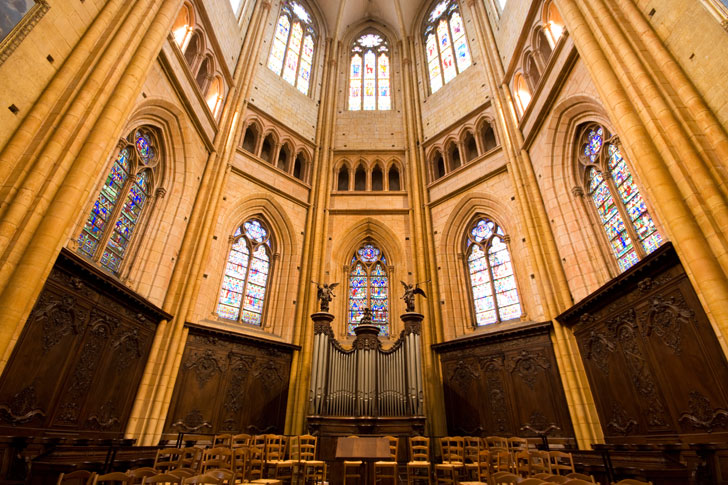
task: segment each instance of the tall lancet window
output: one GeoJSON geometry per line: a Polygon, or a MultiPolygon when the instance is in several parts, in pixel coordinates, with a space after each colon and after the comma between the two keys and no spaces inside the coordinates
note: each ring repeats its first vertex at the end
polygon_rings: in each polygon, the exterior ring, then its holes
{"type": "Polygon", "coordinates": [[[98,262],[101,266],[114,273],[118,273],[127,254],[136,229],[139,222],[143,217],[155,184],[155,175],[161,159],[160,143],[154,130],[146,127],[139,127],[120,141],[116,158],[78,238],[78,252],[98,262]]]}
{"type": "Polygon", "coordinates": [[[308,94],[310,84],[316,35],[312,18],[308,11],[298,1],[286,0],[282,2],[281,13],[279,17],[267,66],[274,72],[295,87],[304,94],[308,94]]]}
{"type": "Polygon", "coordinates": [[[389,49],[387,44],[383,37],[377,33],[365,33],[354,41],[351,50],[349,85],[349,110],[391,110],[391,79],[389,49]]]}
{"type": "Polygon", "coordinates": [[[592,125],[584,128],[580,141],[579,160],[583,168],[588,195],[592,200],[620,270],[624,271],[633,265],[643,257],[658,248],[663,241],[630,172],[622,153],[616,136],[609,136],[605,128],[598,125],[592,125]]]}
{"type": "Polygon", "coordinates": [[[217,309],[218,316],[225,319],[232,320],[254,325],[261,325],[262,321],[265,299],[271,266],[271,240],[269,231],[259,219],[250,219],[240,226],[235,232],[232,238],[232,244],[226,264],[217,309]]]}
{"type": "Polygon", "coordinates": [[[517,287],[509,250],[506,243],[508,239],[501,228],[493,221],[487,218],[480,218],[473,224],[466,238],[468,273],[469,271],[476,324],[480,326],[519,318],[522,313],[517,287]]]}
{"type": "Polygon", "coordinates": [[[471,65],[472,61],[465,33],[464,23],[456,0],[442,0],[434,6],[427,19],[424,31],[424,37],[431,92],[435,92],[471,65]]]}
{"type": "Polygon", "coordinates": [[[363,309],[369,307],[372,311],[373,323],[380,328],[380,335],[389,336],[389,313],[388,305],[389,283],[387,261],[382,251],[371,243],[366,243],[355,252],[350,262],[349,277],[349,302],[348,331],[349,335],[353,335],[353,329],[359,322],[363,314],[363,309]]]}

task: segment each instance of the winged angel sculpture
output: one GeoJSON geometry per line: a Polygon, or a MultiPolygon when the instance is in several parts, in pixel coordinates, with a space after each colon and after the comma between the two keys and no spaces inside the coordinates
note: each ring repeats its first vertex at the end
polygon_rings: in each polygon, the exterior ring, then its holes
{"type": "Polygon", "coordinates": [[[408,284],[403,281],[401,281],[405,291],[404,295],[402,297],[406,305],[406,312],[415,312],[415,295],[420,295],[426,298],[426,294],[419,286],[420,282],[413,285],[408,284]]]}
{"type": "Polygon", "coordinates": [[[316,285],[318,290],[317,293],[317,297],[319,301],[320,307],[320,312],[329,312],[329,304],[332,300],[334,296],[333,290],[339,285],[339,283],[325,284],[327,283],[322,284],[312,281],[312,283],[316,285]]]}

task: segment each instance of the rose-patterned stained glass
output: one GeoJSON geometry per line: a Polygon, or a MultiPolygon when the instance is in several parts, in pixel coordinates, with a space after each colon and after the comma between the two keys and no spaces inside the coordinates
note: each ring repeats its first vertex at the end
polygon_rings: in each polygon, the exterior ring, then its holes
{"type": "Polygon", "coordinates": [[[599,125],[590,127],[584,131],[583,143],[580,149],[581,161],[587,168],[586,172],[588,189],[588,193],[594,204],[600,221],[603,226],[620,271],[624,271],[634,265],[642,257],[658,248],[663,241],[651,216],[617,144],[608,137],[605,129],[599,125]]]}
{"type": "Polygon", "coordinates": [[[373,33],[362,34],[352,44],[349,74],[349,110],[355,111],[362,110],[391,110],[390,68],[387,43],[381,35],[373,33]]]}
{"type": "Polygon", "coordinates": [[[351,262],[351,270],[349,276],[349,288],[348,335],[354,335],[354,328],[362,317],[364,308],[369,308],[373,311],[372,322],[380,328],[380,335],[389,337],[389,311],[388,307],[389,285],[389,280],[386,267],[386,259],[380,249],[368,242],[354,253],[351,262]]]}
{"type": "Polygon", "coordinates": [[[475,222],[468,234],[467,240],[468,258],[468,269],[475,313],[475,321],[478,326],[491,324],[518,318],[522,313],[514,272],[509,251],[503,239],[505,236],[502,229],[493,221],[486,218],[481,218],[475,222]]]}
{"type": "Polygon", "coordinates": [[[268,67],[274,72],[303,93],[307,95],[310,87],[315,44],[315,33],[310,15],[302,5],[290,0],[283,2],[274,37],[268,62],[268,67]]]}
{"type": "Polygon", "coordinates": [[[250,219],[240,226],[235,232],[233,237],[234,241],[227,260],[217,307],[217,315],[221,318],[232,320],[254,325],[261,325],[270,270],[270,238],[269,231],[259,219],[250,219]]]}
{"type": "Polygon", "coordinates": [[[427,63],[431,92],[434,93],[460,73],[473,64],[466,37],[464,23],[457,2],[446,1],[436,5],[430,13],[424,34],[427,63]]]}
{"type": "Polygon", "coordinates": [[[142,127],[132,132],[127,139],[122,140],[122,145],[77,240],[79,253],[97,262],[106,269],[114,273],[119,272],[136,227],[141,217],[148,198],[152,192],[153,175],[159,154],[156,135],[148,128],[142,127]]]}

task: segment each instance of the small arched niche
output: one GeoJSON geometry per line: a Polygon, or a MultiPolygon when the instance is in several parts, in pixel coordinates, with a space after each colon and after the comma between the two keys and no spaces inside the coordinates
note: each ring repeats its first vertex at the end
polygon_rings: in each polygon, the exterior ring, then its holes
{"type": "Polygon", "coordinates": [[[380,165],[378,163],[374,168],[372,172],[372,191],[382,191],[384,188],[384,181],[383,172],[380,165]]]}
{"type": "Polygon", "coordinates": [[[288,172],[289,167],[289,163],[291,152],[290,147],[286,144],[280,147],[278,155],[277,163],[277,167],[281,170],[288,172]]]}
{"type": "Polygon", "coordinates": [[[198,55],[198,52],[200,51],[201,41],[199,32],[193,32],[190,39],[184,52],[184,56],[187,63],[190,68],[193,67],[198,55]]]}
{"type": "Polygon", "coordinates": [[[192,17],[191,6],[184,3],[179,12],[172,29],[173,36],[177,45],[182,49],[189,37],[192,26],[192,17]]]}
{"type": "Polygon", "coordinates": [[[273,152],[275,143],[274,138],[272,134],[268,134],[265,138],[262,145],[260,157],[265,161],[272,164],[273,162],[273,152]]]}
{"type": "Polygon", "coordinates": [[[342,165],[339,169],[338,173],[337,182],[337,191],[349,191],[349,169],[347,165],[342,165]]]}
{"type": "Polygon", "coordinates": [[[390,191],[399,191],[401,190],[399,169],[397,165],[393,165],[389,168],[388,175],[388,187],[390,191]]]}
{"type": "Polygon", "coordinates": [[[242,145],[243,149],[251,153],[255,153],[258,137],[258,131],[255,124],[250,124],[246,129],[243,139],[243,143],[242,145]]]}
{"type": "Polygon", "coordinates": [[[439,151],[435,151],[433,158],[433,172],[436,180],[446,175],[446,171],[444,159],[442,155],[439,151]]]}
{"type": "Polygon", "coordinates": [[[460,151],[457,145],[453,141],[448,147],[448,155],[450,168],[451,172],[461,166],[462,162],[461,161],[460,151]]]}
{"type": "Polygon", "coordinates": [[[366,191],[366,172],[364,166],[360,164],[357,168],[355,173],[355,177],[354,190],[357,191],[366,191]]]}
{"type": "Polygon", "coordinates": [[[294,162],[293,171],[293,176],[298,179],[303,181],[305,177],[305,157],[303,152],[299,152],[296,157],[294,162]]]}
{"type": "Polygon", "coordinates": [[[478,155],[477,144],[475,138],[469,130],[465,135],[464,140],[464,145],[466,160],[468,162],[475,159],[478,155]]]}
{"type": "Polygon", "coordinates": [[[481,137],[484,154],[491,150],[495,148],[497,144],[493,127],[491,123],[487,121],[484,121],[481,127],[481,137]]]}
{"type": "Polygon", "coordinates": [[[198,70],[196,78],[196,82],[201,91],[205,91],[208,82],[211,77],[212,67],[212,60],[210,56],[206,56],[203,60],[198,70]]]}

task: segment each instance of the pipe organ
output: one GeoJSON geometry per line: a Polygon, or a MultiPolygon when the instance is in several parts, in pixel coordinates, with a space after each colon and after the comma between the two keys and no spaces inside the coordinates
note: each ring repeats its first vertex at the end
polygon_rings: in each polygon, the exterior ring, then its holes
{"type": "Polygon", "coordinates": [[[362,324],[355,329],[356,337],[351,349],[344,348],[335,338],[330,324],[334,317],[327,313],[316,313],[312,315],[315,326],[309,406],[309,413],[316,416],[391,417],[423,416],[422,354],[421,343],[421,323],[423,316],[417,313],[406,313],[401,317],[406,326],[399,338],[391,348],[384,350],[377,335],[379,331],[377,326],[362,324]]]}

